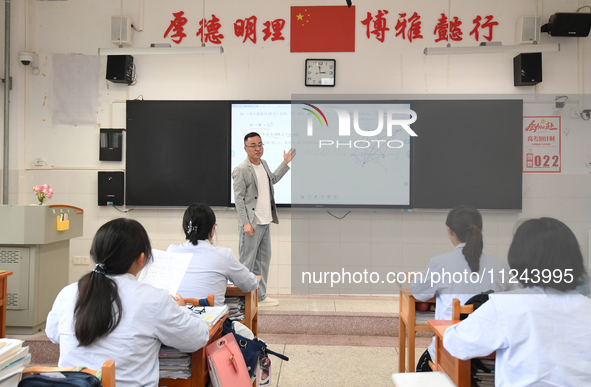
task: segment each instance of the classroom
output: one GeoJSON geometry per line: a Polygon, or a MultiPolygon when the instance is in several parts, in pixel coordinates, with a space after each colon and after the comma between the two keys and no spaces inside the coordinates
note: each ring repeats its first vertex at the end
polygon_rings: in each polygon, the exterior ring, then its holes
{"type": "MultiPolygon", "coordinates": [[[[444,48],[448,41],[437,41],[436,24],[444,14],[461,19],[463,34],[449,44],[453,47],[475,47],[484,42],[502,42],[502,47],[516,46],[519,19],[537,14],[542,25],[556,12],[591,12],[591,0],[392,0],[352,0],[355,7],[354,52],[290,52],[290,7],[323,6],[347,6],[345,1],[264,0],[253,2],[225,0],[209,1],[106,0],[98,2],[66,0],[26,0],[10,2],[10,83],[9,126],[4,138],[5,178],[2,204],[28,205],[36,202],[30,187],[46,183],[55,190],[50,204],[64,204],[84,209],[83,235],[69,242],[69,283],[75,282],[94,265],[74,263],[74,257],[88,257],[92,240],[99,226],[121,216],[139,221],[148,232],[153,248],[164,250],[170,245],[185,240],[179,225],[185,208],[134,208],[97,205],[98,186],[97,171],[126,171],[125,142],[122,161],[99,161],[100,128],[126,128],[126,100],[227,100],[288,101],[300,95],[445,96],[459,95],[516,96],[523,100],[523,116],[560,117],[560,170],[544,173],[523,172],[522,210],[483,210],[484,252],[505,261],[518,220],[550,216],[563,222],[576,234],[587,268],[591,259],[591,70],[591,37],[556,37],[544,32],[539,35],[540,45],[561,47],[542,54],[543,81],[534,85],[514,86],[514,58],[520,51],[479,54],[425,55],[425,48],[444,48]],[[107,55],[96,56],[99,49],[116,49],[112,41],[112,16],[127,15],[134,24],[132,48],[148,47],[153,43],[169,43],[171,48],[200,47],[199,20],[217,18],[220,25],[217,35],[209,35],[205,47],[223,47],[223,54],[163,55],[133,55],[134,85],[107,81],[107,55]],[[62,80],[62,86],[74,90],[80,74],[65,74],[55,67],[55,54],[88,56],[99,62],[97,111],[95,124],[56,123],[55,80],[62,80]],[[335,87],[305,87],[303,65],[308,58],[329,58],[338,61],[335,87]],[[421,36],[396,24],[409,21],[414,12],[421,20],[421,36]],[[38,73],[18,60],[21,52],[35,53],[38,73]],[[187,18],[182,39],[170,32],[176,18],[187,18]],[[265,35],[265,24],[279,20],[286,22],[280,33],[265,35]],[[493,26],[473,30],[476,17],[498,23],[493,26]],[[237,23],[243,25],[253,21],[257,22],[255,32],[238,31],[237,23]],[[377,28],[377,17],[386,19],[387,30],[377,28]]],[[[393,208],[379,209],[365,208],[326,210],[297,210],[279,207],[279,225],[270,225],[272,256],[267,291],[269,295],[292,296],[292,252],[308,250],[310,261],[322,258],[327,251],[338,252],[344,262],[389,256],[393,267],[403,271],[422,270],[432,257],[451,250],[444,222],[449,208],[404,211],[393,208]]],[[[214,207],[217,218],[217,244],[238,253],[238,219],[234,208],[214,207]]],[[[398,295],[397,286],[392,286],[390,294],[382,289],[371,297],[398,295]]],[[[531,50],[532,43],[519,43],[531,50]]]]}

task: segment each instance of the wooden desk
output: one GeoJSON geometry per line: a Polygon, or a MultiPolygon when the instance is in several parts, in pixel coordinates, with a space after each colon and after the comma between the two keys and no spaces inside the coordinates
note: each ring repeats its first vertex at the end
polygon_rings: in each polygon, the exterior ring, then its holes
{"type": "MultiPolygon", "coordinates": [[[[471,360],[461,360],[454,357],[445,349],[442,342],[445,331],[448,327],[460,322],[460,320],[429,320],[428,323],[435,333],[436,339],[436,370],[433,371],[442,371],[446,373],[458,387],[471,387],[471,360]]],[[[482,358],[483,359],[495,359],[495,353],[482,358]]]]}
{"type": "MultiPolygon", "coordinates": [[[[192,376],[188,379],[159,379],[159,386],[178,387],[205,387],[209,378],[206,352],[204,347],[192,353],[191,360],[191,368],[192,376]]],[[[222,328],[223,322],[227,319],[227,315],[220,319],[209,331],[209,340],[206,346],[211,343],[220,338],[222,334],[222,328]]]]}
{"type": "Polygon", "coordinates": [[[6,338],[6,318],[7,302],[6,298],[7,294],[7,277],[14,273],[10,271],[6,271],[0,274],[0,338],[6,338]]]}
{"type": "MultiPolygon", "coordinates": [[[[399,359],[398,372],[404,372],[407,368],[409,372],[415,372],[415,332],[420,331],[432,331],[428,324],[415,324],[416,299],[410,294],[410,289],[405,289],[401,288],[399,303],[399,359]],[[408,347],[408,363],[405,369],[406,347],[408,347]],[[406,346],[406,333],[408,327],[408,346],[406,346]]],[[[435,297],[426,302],[435,302],[435,297]]]]}
{"type": "Polygon", "coordinates": [[[227,285],[226,297],[237,297],[235,296],[245,297],[245,318],[241,321],[249,328],[250,328],[255,336],[258,336],[258,289],[246,293],[242,292],[239,288],[232,284],[233,285],[227,285]]]}
{"type": "MultiPolygon", "coordinates": [[[[207,359],[205,348],[201,349],[193,353],[191,359],[191,370],[192,376],[188,379],[159,379],[159,386],[178,387],[205,387],[209,379],[207,359]]],[[[226,297],[231,296],[245,296],[245,318],[242,322],[251,329],[256,337],[258,333],[258,290],[245,293],[234,285],[227,285],[226,297]]],[[[208,343],[209,344],[220,338],[222,334],[222,325],[229,315],[226,315],[211,328],[209,333],[210,337],[208,343]]]]}
{"type": "Polygon", "coordinates": [[[470,371],[471,365],[469,360],[460,360],[452,356],[443,346],[442,341],[445,330],[449,327],[459,322],[459,320],[429,320],[428,323],[435,333],[436,337],[436,370],[433,371],[442,371],[446,373],[458,387],[470,387],[470,371]]]}

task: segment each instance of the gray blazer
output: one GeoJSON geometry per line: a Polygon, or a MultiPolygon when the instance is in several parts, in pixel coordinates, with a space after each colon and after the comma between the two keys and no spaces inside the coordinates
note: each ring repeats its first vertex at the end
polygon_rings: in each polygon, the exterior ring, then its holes
{"type": "MultiPolygon", "coordinates": [[[[239,165],[233,170],[232,175],[234,186],[235,205],[238,213],[239,224],[243,226],[250,223],[255,230],[256,224],[254,213],[256,207],[258,194],[256,173],[248,157],[244,162],[239,165]]],[[[273,185],[277,183],[290,169],[288,165],[282,162],[276,170],[272,174],[265,160],[260,159],[261,163],[265,170],[269,179],[271,206],[273,223],[278,223],[276,206],[274,200],[274,190],[273,185]]]]}

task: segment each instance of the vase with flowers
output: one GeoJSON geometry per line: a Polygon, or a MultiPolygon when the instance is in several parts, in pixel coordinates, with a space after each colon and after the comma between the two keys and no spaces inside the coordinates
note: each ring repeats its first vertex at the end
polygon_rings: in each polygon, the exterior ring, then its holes
{"type": "Polygon", "coordinates": [[[53,195],[53,189],[50,188],[48,184],[44,184],[44,185],[35,186],[32,188],[35,193],[37,197],[38,203],[36,204],[40,205],[43,205],[45,201],[51,199],[53,195]]]}

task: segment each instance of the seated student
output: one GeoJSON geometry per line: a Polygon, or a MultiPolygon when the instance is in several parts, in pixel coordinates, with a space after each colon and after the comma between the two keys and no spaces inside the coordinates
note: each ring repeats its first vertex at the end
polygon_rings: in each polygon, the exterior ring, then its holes
{"type": "Polygon", "coordinates": [[[184,305],[184,301],[179,296],[176,303],[165,291],[137,281],[135,277],[152,258],[150,242],[146,231],[137,221],[129,219],[115,219],[101,226],[93,240],[90,255],[96,263],[95,269],[81,278],[78,283],[69,284],[59,293],[47,318],[46,331],[48,338],[60,346],[59,367],[84,366],[98,370],[106,360],[115,360],[117,386],[157,386],[159,379],[159,366],[158,355],[161,343],[192,353],[207,344],[209,337],[209,330],[206,323],[192,314],[184,305]]]}
{"type": "MultiPolygon", "coordinates": [[[[426,301],[436,295],[436,305],[435,320],[451,320],[453,299],[458,298],[462,304],[475,295],[489,290],[498,291],[508,290],[508,285],[501,280],[500,270],[508,271],[508,266],[498,258],[483,253],[482,218],[478,210],[469,206],[459,206],[449,211],[446,222],[448,235],[452,243],[455,247],[454,251],[437,256],[432,258],[424,271],[422,280],[418,277],[411,285],[411,290],[414,297],[421,301],[426,301]],[[431,283],[432,279],[436,281],[439,277],[439,283],[431,283]]],[[[435,360],[435,337],[433,341],[417,363],[417,371],[431,371],[428,363],[431,359],[435,360]]]]}
{"type": "Polygon", "coordinates": [[[500,294],[491,294],[489,300],[462,322],[447,329],[443,338],[443,344],[452,356],[463,359],[489,355],[496,350],[495,386],[521,387],[526,386],[591,386],[591,337],[589,327],[591,319],[591,300],[575,291],[586,271],[577,239],[570,229],[563,223],[553,218],[541,218],[526,221],[517,228],[508,253],[508,262],[513,272],[510,278],[515,278],[523,288],[500,294]]]}
{"type": "Polygon", "coordinates": [[[244,292],[249,292],[257,289],[259,284],[258,280],[233,254],[231,249],[212,245],[212,239],[215,232],[216,222],[216,217],[213,211],[208,205],[199,203],[190,205],[185,211],[183,219],[183,230],[188,241],[183,244],[175,244],[168,247],[167,251],[175,253],[192,253],[193,255],[186,272],[178,288],[177,292],[186,298],[206,298],[209,294],[213,294],[215,306],[224,306],[225,294],[228,281],[233,283],[244,292]]]}

